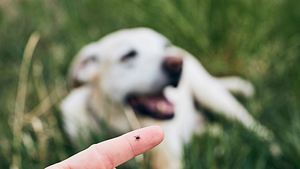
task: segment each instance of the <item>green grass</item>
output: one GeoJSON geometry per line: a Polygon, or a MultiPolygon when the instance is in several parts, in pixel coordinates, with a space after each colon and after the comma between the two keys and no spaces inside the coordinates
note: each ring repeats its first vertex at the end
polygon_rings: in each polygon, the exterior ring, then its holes
{"type": "MultiPolygon", "coordinates": [[[[276,140],[282,148],[282,156],[276,158],[270,155],[267,144],[259,140],[256,136],[242,128],[240,124],[233,124],[225,120],[217,118],[214,122],[222,126],[223,130],[223,137],[215,137],[207,133],[200,137],[196,136],[190,144],[185,146],[185,154],[184,161],[186,168],[198,168],[225,169],[240,168],[249,169],[278,168],[293,169],[300,168],[300,65],[300,2],[296,0],[254,0],[250,1],[234,0],[163,0],[129,0],[125,1],[115,0],[79,0],[75,1],[61,0],[42,1],[30,0],[0,0],[0,66],[1,70],[0,83],[0,168],[9,168],[13,163],[20,164],[22,168],[40,168],[63,159],[77,151],[70,143],[62,129],[62,121],[58,107],[58,103],[67,91],[65,79],[70,62],[77,51],[84,45],[101,37],[110,32],[123,28],[145,26],[153,28],[165,35],[176,44],[186,49],[195,55],[213,75],[240,75],[252,81],[257,89],[256,97],[248,101],[243,101],[254,117],[274,132],[276,140]],[[20,114],[24,112],[26,119],[14,115],[15,104],[21,104],[20,100],[16,101],[20,67],[24,50],[29,37],[34,32],[40,33],[40,39],[35,50],[29,67],[28,86],[25,108],[20,114]],[[35,108],[42,103],[45,110],[35,108]],[[18,130],[13,132],[14,121],[18,130]],[[18,163],[18,158],[23,159],[18,163]]],[[[138,168],[133,160],[130,165],[123,168],[138,168]]]]}

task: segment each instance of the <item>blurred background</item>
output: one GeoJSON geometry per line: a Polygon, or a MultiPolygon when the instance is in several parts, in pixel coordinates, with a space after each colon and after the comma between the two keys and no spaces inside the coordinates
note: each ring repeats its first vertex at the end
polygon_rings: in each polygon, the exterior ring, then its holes
{"type": "MultiPolygon", "coordinates": [[[[236,168],[251,169],[278,168],[293,169],[300,168],[300,20],[300,0],[253,0],[249,1],[237,0],[130,0],[125,1],[115,0],[5,0],[0,0],[0,145],[0,168],[41,168],[64,159],[78,151],[70,142],[62,128],[62,121],[59,109],[59,103],[68,91],[66,79],[69,65],[73,57],[82,46],[92,41],[97,40],[106,34],[119,29],[142,26],[153,28],[166,36],[173,42],[194,54],[211,73],[216,76],[231,75],[239,75],[253,82],[256,87],[256,96],[249,101],[241,100],[256,119],[275,133],[275,138],[282,150],[282,155],[278,157],[271,156],[268,145],[238,124],[234,124],[218,117],[212,117],[212,124],[219,124],[223,131],[221,137],[217,137],[209,132],[201,136],[196,136],[190,144],[185,146],[185,155],[183,162],[186,169],[229,169],[236,168]]],[[[140,168],[134,160],[120,168],[140,168]]],[[[104,133],[99,140],[108,138],[104,133]]]]}

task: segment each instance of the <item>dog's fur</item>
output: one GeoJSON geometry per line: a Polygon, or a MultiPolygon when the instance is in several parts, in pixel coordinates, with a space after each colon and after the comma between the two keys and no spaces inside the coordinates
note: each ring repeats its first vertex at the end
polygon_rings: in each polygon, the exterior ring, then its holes
{"type": "Polygon", "coordinates": [[[142,127],[150,125],[159,125],[165,130],[165,138],[162,144],[154,149],[151,163],[153,168],[178,169],[181,167],[182,150],[183,145],[189,142],[193,134],[200,134],[205,130],[206,122],[204,115],[195,108],[195,101],[203,107],[207,109],[225,116],[230,119],[238,121],[251,131],[253,131],[263,139],[269,139],[273,136],[267,129],[254,120],[248,112],[234,97],[232,93],[240,94],[246,97],[251,97],[254,92],[252,84],[238,77],[234,77],[216,78],[209,74],[203,67],[199,61],[186,51],[170,44],[168,40],[160,34],[148,28],[137,28],[118,31],[107,36],[98,41],[85,46],[78,54],[73,63],[70,73],[71,79],[78,87],[73,89],[69,95],[63,100],[62,109],[66,130],[74,142],[80,137],[88,137],[89,131],[98,132],[102,132],[98,124],[102,120],[108,123],[110,127],[122,132],[126,132],[132,129],[126,115],[125,111],[130,111],[131,107],[124,101],[128,95],[132,93],[145,94],[154,93],[163,89],[166,96],[175,106],[175,117],[164,120],[160,120],[144,115],[136,114],[139,123],[142,127]],[[167,56],[181,57],[183,61],[183,66],[180,80],[177,87],[168,86],[168,79],[161,69],[161,64],[167,56]],[[122,57],[131,50],[135,50],[135,56],[122,62],[122,57]]]}

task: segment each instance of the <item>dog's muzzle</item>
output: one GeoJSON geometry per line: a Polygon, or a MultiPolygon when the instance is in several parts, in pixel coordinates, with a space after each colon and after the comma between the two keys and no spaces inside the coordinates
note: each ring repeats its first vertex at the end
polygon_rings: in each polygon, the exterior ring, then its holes
{"type": "Polygon", "coordinates": [[[175,108],[172,102],[170,102],[164,94],[164,88],[168,86],[172,86],[176,87],[178,84],[181,76],[182,70],[183,62],[182,58],[178,57],[166,57],[162,63],[162,67],[163,73],[165,73],[168,79],[167,81],[168,81],[161,89],[158,93],[154,93],[146,95],[133,94],[128,96],[126,100],[127,103],[132,107],[135,112],[144,115],[151,117],[155,119],[164,120],[172,119],[174,117],[175,113],[175,108]]]}

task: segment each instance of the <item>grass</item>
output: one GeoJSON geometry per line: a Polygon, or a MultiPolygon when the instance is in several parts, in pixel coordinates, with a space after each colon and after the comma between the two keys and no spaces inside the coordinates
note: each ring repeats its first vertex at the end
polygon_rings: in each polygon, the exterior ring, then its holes
{"type": "MultiPolygon", "coordinates": [[[[153,1],[141,0],[130,0],[126,1],[110,0],[79,0],[75,1],[61,0],[44,1],[28,0],[1,0],[0,5],[0,65],[1,69],[0,84],[0,168],[40,168],[66,158],[77,151],[70,143],[62,129],[62,121],[58,107],[60,101],[67,92],[65,79],[70,62],[77,51],[85,44],[98,39],[108,33],[123,28],[145,26],[153,28],[165,35],[176,44],[186,49],[195,55],[213,75],[240,75],[250,80],[255,84],[257,91],[255,98],[249,101],[243,101],[254,117],[274,132],[276,140],[282,148],[282,157],[273,157],[268,150],[268,145],[260,140],[237,124],[233,124],[217,116],[211,123],[220,125],[223,131],[222,137],[216,137],[208,133],[200,137],[196,136],[190,144],[185,146],[185,156],[183,160],[186,168],[209,168],[213,169],[240,168],[246,169],[281,168],[293,169],[300,168],[300,108],[299,104],[300,96],[300,12],[300,3],[296,0],[254,0],[250,1],[232,0],[192,0],[188,1],[178,0],[153,1]],[[33,48],[32,59],[22,68],[22,63],[24,51],[29,38],[36,31],[40,37],[37,46],[33,48]],[[18,94],[21,90],[27,90],[20,101],[18,94]],[[23,77],[19,78],[19,71],[23,77]]],[[[138,168],[136,162],[132,161],[122,168],[138,168]]],[[[108,137],[101,135],[101,140],[108,137]]]]}

